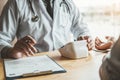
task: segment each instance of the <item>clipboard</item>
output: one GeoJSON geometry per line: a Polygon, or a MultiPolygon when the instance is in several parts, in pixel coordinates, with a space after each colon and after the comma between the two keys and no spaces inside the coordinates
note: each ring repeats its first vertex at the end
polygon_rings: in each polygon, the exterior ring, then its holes
{"type": "Polygon", "coordinates": [[[46,55],[41,55],[43,56],[34,56],[25,58],[17,59],[4,59],[4,68],[6,80],[12,80],[22,78],[36,76],[46,75],[50,74],[59,73],[65,73],[66,71],[65,69],[53,60],[53,59],[46,55]]]}

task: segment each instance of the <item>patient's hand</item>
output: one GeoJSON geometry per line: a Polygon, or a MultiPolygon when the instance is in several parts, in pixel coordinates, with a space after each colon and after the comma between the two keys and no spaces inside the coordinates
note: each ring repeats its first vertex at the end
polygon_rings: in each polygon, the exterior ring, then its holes
{"type": "Polygon", "coordinates": [[[106,38],[107,42],[105,42],[101,41],[97,36],[95,39],[95,48],[99,50],[103,50],[110,49],[114,42],[114,37],[108,36],[104,37],[106,38]]]}

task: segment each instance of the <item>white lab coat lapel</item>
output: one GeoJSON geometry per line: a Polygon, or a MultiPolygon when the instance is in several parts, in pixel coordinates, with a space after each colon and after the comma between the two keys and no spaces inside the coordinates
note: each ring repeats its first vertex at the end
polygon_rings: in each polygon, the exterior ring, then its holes
{"type": "Polygon", "coordinates": [[[59,20],[61,19],[59,18],[63,16],[60,16],[60,6],[61,0],[55,0],[54,3],[54,13],[53,11],[54,15],[54,20],[53,18],[54,22],[53,20],[54,24],[52,25],[56,26],[54,25],[58,26],[60,22],[59,20]]]}
{"type": "Polygon", "coordinates": [[[62,2],[62,0],[55,0],[54,11],[54,22],[58,24],[57,25],[61,26],[62,27],[70,27],[71,24],[70,21],[71,23],[70,18],[70,13],[68,13],[68,10],[66,8],[66,4],[63,3],[62,2]],[[61,6],[61,2],[62,4],[61,6]]]}
{"type": "Polygon", "coordinates": [[[70,29],[71,25],[70,14],[69,15],[66,11],[64,12],[63,13],[63,9],[66,9],[66,7],[62,5],[61,7],[60,5],[62,1],[63,0],[55,0],[54,9],[54,15],[53,28],[53,32],[54,30],[53,35],[53,40],[55,45],[54,45],[56,49],[60,48],[61,47],[67,43],[71,41],[70,38],[71,33],[70,29]],[[63,39],[60,39],[61,38],[63,39]]]}

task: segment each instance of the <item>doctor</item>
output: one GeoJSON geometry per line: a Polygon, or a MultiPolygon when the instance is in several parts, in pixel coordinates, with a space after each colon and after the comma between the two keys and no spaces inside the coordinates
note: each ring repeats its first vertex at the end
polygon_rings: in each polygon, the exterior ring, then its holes
{"type": "Polygon", "coordinates": [[[82,21],[82,17],[79,12],[72,0],[8,0],[8,1],[3,10],[2,14],[0,18],[0,54],[2,58],[21,58],[24,56],[32,56],[34,53],[39,52],[49,51],[61,48],[61,47],[69,42],[76,40],[80,40],[84,39],[87,40],[88,44],[88,49],[91,50],[93,46],[91,36],[90,38],[90,34],[86,26],[82,21]],[[15,45],[13,46],[12,47],[11,43],[15,37],[17,37],[17,41],[15,45]]]}

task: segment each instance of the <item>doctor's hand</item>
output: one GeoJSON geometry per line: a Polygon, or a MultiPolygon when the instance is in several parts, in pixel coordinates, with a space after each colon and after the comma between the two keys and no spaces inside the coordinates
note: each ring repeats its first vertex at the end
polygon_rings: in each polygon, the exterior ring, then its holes
{"type": "Polygon", "coordinates": [[[25,36],[25,37],[17,41],[14,47],[10,49],[9,55],[7,55],[11,58],[20,58],[24,57],[33,56],[35,52],[36,53],[37,52],[36,48],[33,46],[37,43],[36,42],[31,36],[25,36]]]}
{"type": "Polygon", "coordinates": [[[81,37],[80,37],[76,40],[86,40],[87,42],[87,44],[88,50],[92,50],[94,46],[93,39],[89,36],[83,36],[81,37]]]}
{"type": "Polygon", "coordinates": [[[99,50],[104,50],[112,48],[111,47],[114,43],[114,37],[108,36],[107,36],[104,38],[108,41],[106,42],[101,41],[97,36],[95,39],[95,48],[99,50]]]}

